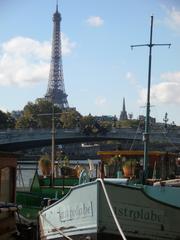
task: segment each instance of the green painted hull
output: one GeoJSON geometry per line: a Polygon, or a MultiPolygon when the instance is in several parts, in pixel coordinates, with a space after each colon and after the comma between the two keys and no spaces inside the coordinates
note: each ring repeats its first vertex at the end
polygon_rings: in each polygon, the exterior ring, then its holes
{"type": "Polygon", "coordinates": [[[78,184],[80,179],[76,178],[58,178],[54,179],[54,182],[52,187],[51,184],[51,180],[48,176],[48,178],[43,178],[39,177],[36,172],[29,192],[25,191],[17,191],[16,194],[16,203],[21,206],[20,210],[19,211],[20,214],[26,221],[31,222],[36,222],[39,211],[42,210],[43,206],[43,200],[44,198],[55,199],[60,199],[65,195],[68,193],[72,186],[74,186],[78,184]]]}

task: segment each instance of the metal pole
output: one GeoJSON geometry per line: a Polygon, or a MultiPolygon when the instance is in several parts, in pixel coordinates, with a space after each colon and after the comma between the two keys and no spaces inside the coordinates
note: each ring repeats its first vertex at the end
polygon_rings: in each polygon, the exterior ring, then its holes
{"type": "Polygon", "coordinates": [[[143,171],[143,175],[146,179],[147,170],[148,156],[149,138],[149,127],[150,109],[150,95],[151,77],[151,71],[152,53],[152,42],[153,24],[153,16],[151,16],[151,23],[150,36],[149,53],[149,59],[148,76],[148,81],[147,98],[146,113],[145,126],[145,130],[143,138],[144,142],[144,156],[143,171]]]}
{"type": "Polygon", "coordinates": [[[150,35],[150,42],[149,44],[133,45],[131,47],[132,50],[135,47],[142,47],[146,46],[149,47],[149,58],[148,75],[148,80],[147,97],[146,113],[145,124],[145,130],[143,135],[144,147],[144,155],[143,172],[143,182],[147,177],[148,173],[147,168],[148,164],[148,160],[149,140],[149,128],[150,110],[150,96],[151,78],[151,72],[152,54],[152,47],[155,46],[171,46],[171,44],[154,44],[152,43],[153,27],[153,16],[151,16],[151,20],[150,35]]]}
{"type": "MultiPolygon", "coordinates": [[[[56,131],[55,126],[55,115],[59,115],[63,113],[55,113],[54,110],[54,104],[52,100],[52,113],[46,113],[38,114],[38,116],[47,116],[51,115],[52,117],[52,127],[51,131],[52,137],[52,148],[51,152],[52,150],[51,155],[51,186],[55,185],[54,184],[54,174],[55,158],[56,158],[55,153],[55,135],[56,131]]],[[[68,112],[63,112],[66,113],[70,113],[68,112]]]]}
{"type": "Polygon", "coordinates": [[[51,186],[55,185],[54,184],[54,169],[55,153],[55,122],[54,109],[54,105],[52,102],[52,149],[51,164],[51,186]]]}

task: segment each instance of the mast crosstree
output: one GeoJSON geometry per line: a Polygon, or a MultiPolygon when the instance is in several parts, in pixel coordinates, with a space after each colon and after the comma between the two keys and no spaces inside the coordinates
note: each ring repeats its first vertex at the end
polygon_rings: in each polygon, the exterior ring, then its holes
{"type": "Polygon", "coordinates": [[[56,7],[56,11],[53,15],[53,30],[52,49],[51,58],[50,71],[49,76],[47,94],[46,92],[45,98],[50,101],[54,104],[58,105],[61,108],[69,108],[68,104],[67,97],[68,96],[65,91],[64,81],[63,72],[62,60],[61,39],[60,23],[62,19],[61,15],[58,10],[58,3],[57,1],[56,7]]]}
{"type": "Polygon", "coordinates": [[[146,112],[145,129],[143,136],[144,144],[144,156],[143,173],[143,178],[145,179],[147,176],[147,167],[148,159],[149,141],[149,127],[150,109],[150,96],[151,78],[151,71],[152,53],[152,47],[157,46],[166,46],[170,47],[172,45],[170,44],[155,44],[152,42],[153,30],[153,16],[151,16],[151,20],[150,35],[150,40],[149,44],[131,45],[131,49],[133,49],[135,47],[142,47],[146,46],[149,47],[149,59],[148,76],[148,80],[147,97],[146,112]]]}

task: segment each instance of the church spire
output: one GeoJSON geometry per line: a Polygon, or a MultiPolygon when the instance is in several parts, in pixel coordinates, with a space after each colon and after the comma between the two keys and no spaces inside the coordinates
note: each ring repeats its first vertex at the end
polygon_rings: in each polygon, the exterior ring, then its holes
{"type": "Polygon", "coordinates": [[[123,98],[123,106],[120,116],[120,120],[127,120],[128,119],[125,105],[125,98],[123,98]]]}

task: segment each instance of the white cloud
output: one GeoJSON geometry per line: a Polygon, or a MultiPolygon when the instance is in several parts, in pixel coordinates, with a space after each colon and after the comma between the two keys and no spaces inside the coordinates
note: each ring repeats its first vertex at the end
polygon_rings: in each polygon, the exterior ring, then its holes
{"type": "MultiPolygon", "coordinates": [[[[152,85],[151,90],[151,102],[154,104],[178,104],[180,103],[180,93],[179,95],[180,89],[180,72],[167,72],[169,73],[165,73],[161,74],[160,78],[163,81],[155,85],[152,85]]],[[[139,102],[144,104],[146,102],[147,94],[147,89],[141,89],[140,93],[140,97],[139,102]]]]}
{"type": "Polygon", "coordinates": [[[2,50],[4,55],[16,57],[25,57],[25,56],[33,58],[33,59],[36,58],[44,60],[48,60],[50,57],[50,43],[48,42],[42,42],[42,43],[36,40],[31,39],[31,38],[20,37],[16,37],[9,40],[9,41],[2,44],[2,50]]]}
{"type": "Polygon", "coordinates": [[[174,7],[170,8],[172,9],[167,9],[167,16],[165,20],[165,21],[173,30],[180,31],[180,11],[178,10],[174,7]]]}
{"type": "Polygon", "coordinates": [[[99,27],[103,25],[104,24],[104,20],[99,16],[92,16],[88,18],[87,21],[88,25],[94,27],[99,27]]]}
{"type": "Polygon", "coordinates": [[[71,54],[73,49],[76,47],[76,43],[75,42],[71,42],[70,40],[65,34],[61,33],[62,39],[62,53],[63,55],[67,55],[71,54]]]}
{"type": "MultiPolygon", "coordinates": [[[[13,85],[19,87],[23,87],[31,85],[48,79],[50,65],[51,55],[51,43],[46,41],[42,42],[29,38],[21,37],[15,37],[4,43],[0,45],[0,85],[7,86],[13,85]]],[[[62,51],[63,55],[69,55],[72,51],[76,44],[70,41],[68,37],[62,34],[62,51]]]]}
{"type": "Polygon", "coordinates": [[[107,101],[105,97],[99,96],[98,96],[95,101],[95,104],[98,106],[102,106],[106,105],[107,101]]]}

